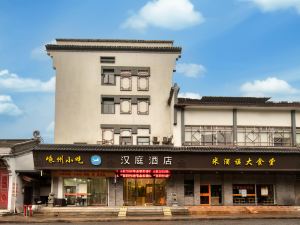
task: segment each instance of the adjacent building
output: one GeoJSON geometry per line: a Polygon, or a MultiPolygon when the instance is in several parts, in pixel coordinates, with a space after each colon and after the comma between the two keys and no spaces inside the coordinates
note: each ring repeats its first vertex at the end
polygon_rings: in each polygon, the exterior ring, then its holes
{"type": "Polygon", "coordinates": [[[178,98],[179,87],[172,82],[172,76],[181,53],[181,48],[173,45],[173,41],[143,40],[57,39],[56,44],[47,45],[46,49],[53,62],[56,73],[55,128],[55,144],[39,145],[33,150],[35,169],[50,175],[51,190],[56,200],[54,205],[100,205],[111,206],[134,205],[250,205],[300,205],[300,102],[273,102],[268,98],[236,97],[202,97],[202,99],[178,98]]]}

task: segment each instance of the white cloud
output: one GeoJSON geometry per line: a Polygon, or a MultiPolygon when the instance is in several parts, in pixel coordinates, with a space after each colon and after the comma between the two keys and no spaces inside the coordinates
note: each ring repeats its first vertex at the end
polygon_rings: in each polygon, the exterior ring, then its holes
{"type": "Polygon", "coordinates": [[[47,55],[45,47],[46,44],[55,44],[56,42],[55,40],[51,40],[51,41],[43,43],[42,45],[38,46],[33,49],[32,50],[30,54],[31,56],[31,58],[38,60],[46,60],[50,58],[47,55]]]}
{"type": "Polygon", "coordinates": [[[55,77],[50,78],[49,80],[44,82],[38,79],[26,78],[19,77],[17,74],[11,73],[7,70],[0,70],[0,90],[9,90],[19,92],[53,92],[55,89],[55,77]]]}
{"type": "Polygon", "coordinates": [[[187,63],[178,63],[176,67],[176,71],[181,74],[182,74],[187,77],[191,77],[194,78],[199,77],[204,75],[206,71],[206,69],[203,65],[199,64],[187,63]]]}
{"type": "Polygon", "coordinates": [[[189,92],[182,92],[184,93],[180,93],[179,92],[178,97],[186,98],[195,99],[201,99],[202,97],[199,93],[189,92]]]}
{"type": "Polygon", "coordinates": [[[241,91],[245,93],[246,96],[262,96],[280,94],[286,95],[289,94],[296,94],[300,91],[292,87],[289,83],[284,80],[279,79],[275,77],[269,77],[264,80],[256,80],[252,82],[247,82],[241,85],[241,91]]]}
{"type": "Polygon", "coordinates": [[[55,123],[53,120],[47,127],[46,129],[47,133],[53,133],[54,131],[55,123]]]}
{"type": "Polygon", "coordinates": [[[296,9],[300,15],[300,1],[298,0],[249,0],[259,7],[261,10],[266,12],[271,11],[282,10],[292,8],[296,9]]]}
{"type": "Polygon", "coordinates": [[[151,0],[144,5],[138,12],[133,14],[126,20],[122,26],[124,28],[129,28],[139,30],[144,30],[150,26],[169,29],[172,30],[179,30],[199,24],[204,22],[204,18],[200,12],[195,10],[193,4],[188,0],[151,0]]]}
{"type": "Polygon", "coordinates": [[[13,116],[17,116],[22,114],[22,111],[15,105],[10,96],[6,95],[0,95],[0,115],[6,115],[13,116]]]}

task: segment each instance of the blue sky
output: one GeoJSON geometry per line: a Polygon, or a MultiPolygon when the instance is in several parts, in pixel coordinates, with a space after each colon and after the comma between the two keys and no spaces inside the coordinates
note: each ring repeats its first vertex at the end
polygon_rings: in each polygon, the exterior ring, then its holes
{"type": "Polygon", "coordinates": [[[170,39],[175,41],[175,45],[183,47],[182,57],[178,62],[174,80],[181,88],[181,96],[198,98],[209,95],[220,96],[270,96],[275,100],[300,101],[300,0],[152,0],[112,0],[108,1],[88,0],[46,0],[42,1],[30,0],[0,0],[0,134],[0,138],[31,138],[33,130],[40,130],[45,142],[53,142],[55,75],[50,59],[42,47],[58,38],[109,38],[132,39],[170,39]]]}

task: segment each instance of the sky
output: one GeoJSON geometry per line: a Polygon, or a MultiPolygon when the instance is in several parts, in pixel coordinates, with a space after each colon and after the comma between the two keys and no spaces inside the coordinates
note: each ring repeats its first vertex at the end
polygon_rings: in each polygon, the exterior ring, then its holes
{"type": "Polygon", "coordinates": [[[0,139],[15,138],[31,138],[33,130],[39,130],[45,143],[52,143],[54,134],[55,74],[50,57],[45,53],[44,44],[55,43],[56,38],[100,38],[174,40],[176,46],[182,46],[182,56],[177,63],[173,82],[180,85],[180,97],[199,98],[203,96],[238,96],[271,97],[275,101],[300,101],[300,0],[112,0],[108,1],[92,0],[0,0],[0,139]]]}

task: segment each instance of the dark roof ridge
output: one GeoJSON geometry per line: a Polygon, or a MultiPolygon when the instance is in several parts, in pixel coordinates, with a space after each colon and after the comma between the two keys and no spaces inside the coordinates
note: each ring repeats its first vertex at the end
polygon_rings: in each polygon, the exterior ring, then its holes
{"type": "Polygon", "coordinates": [[[73,51],[71,50],[86,51],[107,51],[105,50],[114,51],[138,51],[167,52],[172,52],[181,53],[182,48],[181,47],[169,46],[171,47],[165,46],[107,46],[87,45],[69,45],[51,44],[47,44],[46,47],[47,50],[68,50],[73,51]]]}
{"type": "Polygon", "coordinates": [[[88,39],[82,38],[56,38],[56,41],[66,41],[83,42],[117,42],[134,43],[172,43],[173,45],[174,41],[172,40],[151,40],[133,39],[92,39],[86,38],[88,39]]]}

